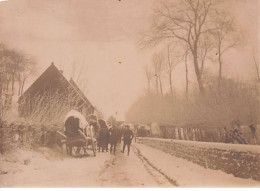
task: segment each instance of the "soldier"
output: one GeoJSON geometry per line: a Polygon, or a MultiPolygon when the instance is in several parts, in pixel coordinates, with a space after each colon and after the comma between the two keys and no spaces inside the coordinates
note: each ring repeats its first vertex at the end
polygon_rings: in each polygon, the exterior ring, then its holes
{"type": "Polygon", "coordinates": [[[132,139],[133,139],[134,135],[132,130],[130,130],[130,126],[128,125],[126,125],[126,129],[123,135],[123,139],[124,143],[123,145],[123,149],[122,153],[124,153],[125,147],[126,145],[128,149],[128,157],[130,152],[130,147],[132,139]]]}

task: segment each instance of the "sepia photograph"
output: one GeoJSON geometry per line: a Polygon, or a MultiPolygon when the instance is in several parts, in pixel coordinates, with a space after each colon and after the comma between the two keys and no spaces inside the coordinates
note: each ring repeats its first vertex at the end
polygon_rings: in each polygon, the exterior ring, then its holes
{"type": "Polygon", "coordinates": [[[1,95],[0,140],[0,188],[220,188],[260,188],[260,17],[260,0],[0,0],[0,80],[1,95]]]}

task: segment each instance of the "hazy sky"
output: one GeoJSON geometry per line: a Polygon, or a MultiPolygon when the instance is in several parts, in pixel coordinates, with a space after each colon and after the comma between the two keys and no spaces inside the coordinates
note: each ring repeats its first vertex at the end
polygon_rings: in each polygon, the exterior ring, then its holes
{"type": "MultiPolygon", "coordinates": [[[[0,42],[3,42],[11,48],[21,50],[25,53],[34,57],[38,64],[38,72],[27,85],[30,85],[53,61],[58,68],[64,69],[64,75],[69,79],[71,75],[72,64],[76,65],[77,73],[82,63],[88,68],[88,72],[85,74],[88,85],[87,96],[93,104],[102,110],[106,117],[118,111],[118,118],[123,118],[125,112],[137,97],[141,95],[146,84],[143,72],[143,65],[149,63],[151,59],[152,50],[142,51],[136,46],[136,42],[140,33],[148,28],[151,17],[153,6],[155,0],[40,0],[8,0],[10,1],[0,3],[0,42]]],[[[248,44],[237,51],[231,51],[230,55],[224,60],[230,64],[225,67],[229,74],[241,78],[247,78],[253,75],[252,68],[247,66],[252,62],[250,55],[250,46],[258,46],[259,42],[257,38],[259,26],[259,0],[229,0],[230,11],[237,17],[237,23],[248,40],[248,44]]],[[[175,85],[177,89],[182,89],[183,79],[183,65],[177,67],[174,77],[175,85]]]]}

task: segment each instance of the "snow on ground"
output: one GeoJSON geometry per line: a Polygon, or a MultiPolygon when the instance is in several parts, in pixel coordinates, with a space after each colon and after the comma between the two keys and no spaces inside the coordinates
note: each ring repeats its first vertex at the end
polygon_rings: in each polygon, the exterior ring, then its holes
{"type": "Polygon", "coordinates": [[[159,174],[153,170],[143,164],[141,160],[137,157],[132,150],[129,156],[118,151],[115,156],[113,155],[102,172],[100,173],[100,177],[98,183],[101,187],[171,187],[172,185],[159,174]]]}
{"type": "Polygon", "coordinates": [[[159,140],[161,141],[168,142],[177,143],[185,145],[198,147],[209,148],[213,148],[227,150],[238,151],[243,152],[247,152],[260,153],[260,145],[256,145],[238,144],[218,143],[216,142],[201,142],[197,141],[179,140],[171,139],[153,138],[148,138],[146,137],[145,139],[159,140]]]}
{"type": "Polygon", "coordinates": [[[41,148],[40,151],[23,150],[19,150],[15,153],[11,153],[1,156],[1,172],[0,187],[161,187],[159,186],[167,187],[172,186],[167,180],[148,166],[144,166],[141,160],[136,156],[134,152],[131,152],[129,156],[120,152],[120,148],[119,147],[116,155],[111,155],[106,152],[97,153],[97,157],[72,158],[60,155],[50,149],[45,148],[41,148]]]}
{"type": "Polygon", "coordinates": [[[13,153],[2,155],[0,159],[0,187],[177,187],[234,187],[260,187],[260,182],[248,179],[237,178],[230,174],[217,170],[206,169],[198,165],[180,158],[177,158],[160,150],[141,144],[133,143],[132,151],[129,156],[120,152],[122,145],[118,145],[118,150],[115,156],[106,152],[97,154],[96,158],[91,156],[82,158],[74,158],[62,155],[58,152],[54,150],[46,148],[40,148],[36,151],[21,149],[13,153]]]}
{"type": "Polygon", "coordinates": [[[98,157],[72,158],[68,157],[63,158],[58,156],[51,155],[48,153],[52,153],[50,150],[42,152],[35,152],[24,150],[19,150],[18,152],[7,155],[1,158],[1,170],[2,172],[0,182],[0,187],[90,187],[97,186],[96,181],[99,176],[99,172],[102,168],[106,160],[109,160],[110,156],[105,153],[100,154],[98,157]]]}
{"type": "Polygon", "coordinates": [[[219,170],[206,169],[203,167],[196,164],[183,159],[175,157],[160,150],[141,144],[134,144],[134,146],[141,151],[141,155],[142,155],[149,160],[151,164],[152,164],[158,169],[172,179],[175,180],[179,187],[185,187],[260,187],[260,182],[255,181],[251,179],[244,179],[235,177],[231,174],[227,174],[219,170]]]}

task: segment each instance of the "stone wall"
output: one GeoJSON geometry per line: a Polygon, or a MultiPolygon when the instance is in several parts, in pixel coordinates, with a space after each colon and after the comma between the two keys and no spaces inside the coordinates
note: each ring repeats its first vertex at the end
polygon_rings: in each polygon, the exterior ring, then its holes
{"type": "Polygon", "coordinates": [[[217,170],[221,170],[229,174],[232,174],[236,177],[246,178],[250,178],[255,180],[260,181],[260,146],[252,145],[244,145],[232,144],[200,142],[195,141],[173,140],[168,139],[152,138],[142,138],[142,143],[150,146],[154,148],[162,150],[167,153],[169,153],[177,157],[179,157],[195,163],[204,167],[217,170]]]}

